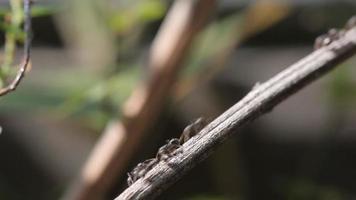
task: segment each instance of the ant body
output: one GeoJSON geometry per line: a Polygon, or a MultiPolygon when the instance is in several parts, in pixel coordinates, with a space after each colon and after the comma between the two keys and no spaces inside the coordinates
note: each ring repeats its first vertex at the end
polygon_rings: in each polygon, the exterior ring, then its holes
{"type": "Polygon", "coordinates": [[[128,177],[127,182],[129,186],[131,185],[139,179],[145,176],[145,174],[149,171],[161,161],[166,161],[170,158],[182,152],[179,148],[187,141],[198,133],[207,125],[209,121],[203,118],[198,118],[196,121],[186,127],[181,135],[179,139],[175,138],[168,140],[166,144],[159,148],[155,158],[148,159],[143,162],[139,163],[132,171],[128,173],[128,177]]]}

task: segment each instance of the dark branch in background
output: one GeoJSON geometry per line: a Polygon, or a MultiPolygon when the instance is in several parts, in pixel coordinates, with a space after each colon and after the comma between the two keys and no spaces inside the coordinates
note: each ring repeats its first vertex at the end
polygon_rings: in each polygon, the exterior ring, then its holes
{"type": "Polygon", "coordinates": [[[328,72],[334,68],[339,64],[356,53],[356,21],[353,17],[343,30],[338,31],[336,35],[332,32],[316,40],[318,49],[264,83],[258,84],[241,100],[209,124],[197,135],[186,142],[178,150],[181,152],[167,161],[159,163],[148,172],[143,178],[139,179],[116,198],[115,200],[142,199],[151,199],[157,196],[184,175],[187,171],[195,166],[201,161],[205,159],[212,153],[214,149],[222,144],[224,140],[236,133],[236,129],[267,112],[284,100],[310,83],[328,72]]]}
{"type": "Polygon", "coordinates": [[[29,65],[30,61],[30,57],[31,39],[31,0],[24,0],[23,5],[24,3],[24,9],[23,7],[24,13],[24,30],[25,34],[24,47],[24,56],[23,60],[15,77],[8,85],[0,89],[0,96],[6,95],[7,94],[15,90],[23,78],[24,77],[29,65]]]}

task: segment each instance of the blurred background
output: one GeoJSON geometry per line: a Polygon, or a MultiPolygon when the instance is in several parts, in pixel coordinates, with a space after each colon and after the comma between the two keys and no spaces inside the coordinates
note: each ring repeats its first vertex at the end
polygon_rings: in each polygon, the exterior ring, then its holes
{"type": "MultiPolygon", "coordinates": [[[[120,170],[113,172],[109,183],[99,189],[100,197],[91,199],[112,199],[127,187],[126,175],[136,164],[154,156],[158,148],[164,144],[166,139],[179,136],[183,128],[199,117],[216,117],[239,100],[258,82],[263,82],[312,51],[315,38],[330,28],[342,28],[347,20],[356,13],[356,0],[287,0],[283,1],[261,0],[194,0],[112,0],[108,1],[80,0],[36,0],[32,9],[33,31],[32,68],[16,91],[0,98],[0,124],[3,129],[0,139],[0,199],[66,199],[79,200],[95,190],[93,185],[86,191],[80,178],[88,165],[100,166],[108,154],[92,153],[98,141],[102,141],[114,122],[120,121],[124,124],[140,121],[140,131],[133,133],[127,128],[124,138],[133,138],[129,149],[118,153],[110,159],[120,159],[120,170]],[[140,110],[149,109],[150,117],[141,117],[140,110]],[[190,9],[189,5],[195,3],[200,6],[190,9]]],[[[158,199],[214,200],[237,199],[302,199],[333,200],[356,199],[356,75],[356,58],[352,58],[336,69],[279,105],[270,113],[256,120],[240,130],[211,156],[161,195],[158,199]]],[[[13,16],[13,8],[20,0],[0,0],[1,29],[1,43],[3,47],[13,30],[6,25],[13,16]]],[[[21,34],[18,35],[18,47],[11,66],[19,62],[21,58],[21,34]]],[[[6,67],[6,51],[1,51],[1,66],[6,67]]],[[[126,145],[125,141],[121,143],[107,145],[126,145]]],[[[104,173],[102,180],[107,180],[104,173]]]]}

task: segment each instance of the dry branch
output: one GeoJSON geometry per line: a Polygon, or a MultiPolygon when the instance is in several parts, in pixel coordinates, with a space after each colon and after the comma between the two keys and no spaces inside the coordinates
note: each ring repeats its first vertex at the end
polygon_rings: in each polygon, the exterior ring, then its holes
{"type": "Polygon", "coordinates": [[[31,39],[31,0],[24,0],[24,9],[23,7],[24,13],[24,30],[25,34],[24,47],[24,53],[23,60],[15,77],[8,85],[0,89],[0,96],[6,95],[7,94],[15,90],[25,75],[30,63],[30,59],[31,39]]]}
{"type": "Polygon", "coordinates": [[[296,63],[292,65],[263,84],[258,84],[241,100],[213,121],[207,126],[196,136],[184,143],[180,150],[183,152],[167,161],[159,163],[142,178],[138,180],[114,200],[142,199],[151,199],[155,197],[184,175],[190,169],[206,158],[217,147],[222,144],[225,139],[233,135],[236,129],[246,124],[252,120],[271,110],[282,101],[332,69],[342,62],[356,53],[356,25],[346,31],[343,29],[337,37],[334,35],[330,36],[331,41],[324,40],[321,48],[316,50],[296,63]]]}

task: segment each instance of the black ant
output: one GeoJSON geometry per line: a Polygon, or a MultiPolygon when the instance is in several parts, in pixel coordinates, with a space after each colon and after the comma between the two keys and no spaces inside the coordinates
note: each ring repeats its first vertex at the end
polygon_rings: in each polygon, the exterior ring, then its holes
{"type": "Polygon", "coordinates": [[[330,44],[334,41],[339,39],[343,36],[345,35],[346,31],[351,29],[356,26],[356,16],[352,16],[345,25],[344,29],[339,30],[335,29],[334,28],[329,30],[327,34],[324,34],[316,38],[314,45],[314,49],[316,50],[321,48],[330,44]]]}
{"type": "Polygon", "coordinates": [[[175,138],[169,140],[168,139],[166,144],[159,148],[155,158],[152,158],[138,164],[132,171],[128,173],[128,177],[127,182],[129,186],[131,185],[139,179],[145,176],[146,173],[152,169],[155,165],[161,161],[166,161],[170,158],[182,152],[180,151],[182,150],[178,150],[183,144],[198,133],[208,124],[208,120],[207,120],[203,118],[198,118],[196,121],[186,127],[181,135],[179,139],[175,138]]]}

